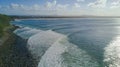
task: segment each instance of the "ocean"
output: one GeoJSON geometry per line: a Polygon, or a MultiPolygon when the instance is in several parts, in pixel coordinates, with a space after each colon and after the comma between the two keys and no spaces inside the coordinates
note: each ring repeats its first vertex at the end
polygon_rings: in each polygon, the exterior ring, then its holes
{"type": "Polygon", "coordinates": [[[120,19],[118,18],[50,18],[46,19],[23,19],[10,22],[15,25],[21,27],[13,32],[23,38],[27,40],[27,45],[28,49],[31,53],[36,60],[37,58],[38,63],[38,67],[120,67],[120,19]]]}

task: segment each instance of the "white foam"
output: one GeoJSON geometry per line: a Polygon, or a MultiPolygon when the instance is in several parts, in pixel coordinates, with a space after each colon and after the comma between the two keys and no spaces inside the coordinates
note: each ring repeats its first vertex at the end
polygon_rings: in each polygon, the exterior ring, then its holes
{"type": "MultiPolygon", "coordinates": [[[[103,60],[105,63],[106,67],[120,67],[120,27],[116,26],[116,31],[117,29],[116,35],[118,35],[114,37],[112,41],[108,44],[108,46],[104,48],[105,52],[104,53],[104,60],[103,60]]],[[[119,24],[119,19],[118,22],[119,24]]]]}
{"type": "Polygon", "coordinates": [[[39,63],[38,67],[99,67],[99,64],[93,59],[84,51],[80,49],[76,46],[73,44],[68,42],[67,38],[65,38],[67,37],[63,38],[60,40],[59,40],[52,45],[45,53],[43,57],[42,55],[42,58],[39,63]]]}
{"type": "Polygon", "coordinates": [[[21,27],[19,28],[13,32],[16,33],[19,31],[23,31],[26,30],[24,31],[29,30],[31,29],[28,27],[21,27]]]}
{"type": "Polygon", "coordinates": [[[106,64],[106,66],[113,67],[120,67],[120,36],[118,36],[114,39],[113,40],[105,49],[105,54],[104,52],[105,57],[104,61],[106,64]]]}
{"type": "Polygon", "coordinates": [[[50,46],[60,38],[64,36],[63,35],[56,33],[50,30],[42,32],[41,32],[33,36],[28,39],[28,43],[29,49],[31,52],[35,57],[36,58],[40,58],[50,46]]]}
{"type": "Polygon", "coordinates": [[[16,22],[20,22],[22,20],[18,19],[15,19],[16,22]]]}
{"type": "Polygon", "coordinates": [[[14,33],[15,33],[23,38],[27,39],[32,36],[40,32],[44,32],[42,30],[34,29],[27,27],[22,27],[24,28],[20,28],[14,31],[14,33]]]}
{"type": "Polygon", "coordinates": [[[75,45],[71,43],[70,44],[67,38],[67,36],[57,33],[51,30],[45,31],[29,28],[21,28],[20,30],[19,28],[19,32],[18,35],[22,36],[22,37],[29,34],[34,33],[34,34],[29,37],[28,42],[28,48],[34,57],[35,58],[39,61],[38,67],[98,67],[99,65],[96,60],[94,60],[91,56],[87,54],[88,53],[84,51],[79,48],[75,45]],[[20,32],[21,30],[22,32],[20,32]]]}

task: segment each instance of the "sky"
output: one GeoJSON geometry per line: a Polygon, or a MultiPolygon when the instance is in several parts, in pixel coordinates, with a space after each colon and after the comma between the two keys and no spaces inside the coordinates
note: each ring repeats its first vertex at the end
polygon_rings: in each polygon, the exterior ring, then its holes
{"type": "Polygon", "coordinates": [[[77,16],[88,15],[103,16],[120,16],[120,0],[0,0],[0,13],[10,15],[54,15],[57,16],[55,15],[65,16],[63,15],[68,16],[77,16]]]}

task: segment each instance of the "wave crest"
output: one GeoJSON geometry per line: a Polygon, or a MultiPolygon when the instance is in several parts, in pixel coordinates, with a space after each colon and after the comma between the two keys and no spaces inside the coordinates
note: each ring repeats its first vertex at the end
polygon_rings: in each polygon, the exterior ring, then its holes
{"type": "Polygon", "coordinates": [[[62,38],[53,44],[45,53],[42,57],[39,63],[38,67],[99,67],[99,64],[90,56],[84,51],[80,49],[76,46],[73,44],[69,42],[67,37],[63,37],[65,38],[62,38]]]}
{"type": "Polygon", "coordinates": [[[50,46],[60,38],[64,36],[63,35],[53,32],[51,30],[47,31],[40,32],[37,34],[32,36],[28,39],[28,43],[29,49],[31,52],[35,57],[36,58],[40,58],[50,46]]]}
{"type": "Polygon", "coordinates": [[[40,63],[38,63],[38,67],[99,67],[99,66],[98,62],[94,59],[85,51],[79,48],[74,44],[73,44],[68,41],[68,37],[65,35],[58,33],[55,32],[51,30],[45,31],[40,30],[36,29],[28,28],[29,27],[25,27],[21,29],[19,29],[15,32],[22,37],[27,38],[28,40],[27,45],[28,43],[28,48],[32,54],[35,59],[38,59],[36,60],[40,63]]]}

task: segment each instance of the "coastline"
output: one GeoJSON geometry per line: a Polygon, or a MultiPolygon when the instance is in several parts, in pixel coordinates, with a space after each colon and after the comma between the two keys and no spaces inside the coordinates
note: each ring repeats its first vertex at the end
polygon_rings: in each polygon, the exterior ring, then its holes
{"type": "Polygon", "coordinates": [[[25,40],[13,33],[13,31],[17,29],[18,28],[20,27],[16,26],[13,25],[9,27],[4,31],[5,33],[5,34],[2,38],[1,40],[2,42],[0,46],[0,67],[19,67],[17,66],[24,67],[36,67],[37,63],[36,63],[35,59],[33,59],[32,55],[30,53],[27,48],[26,40],[25,40]]]}

